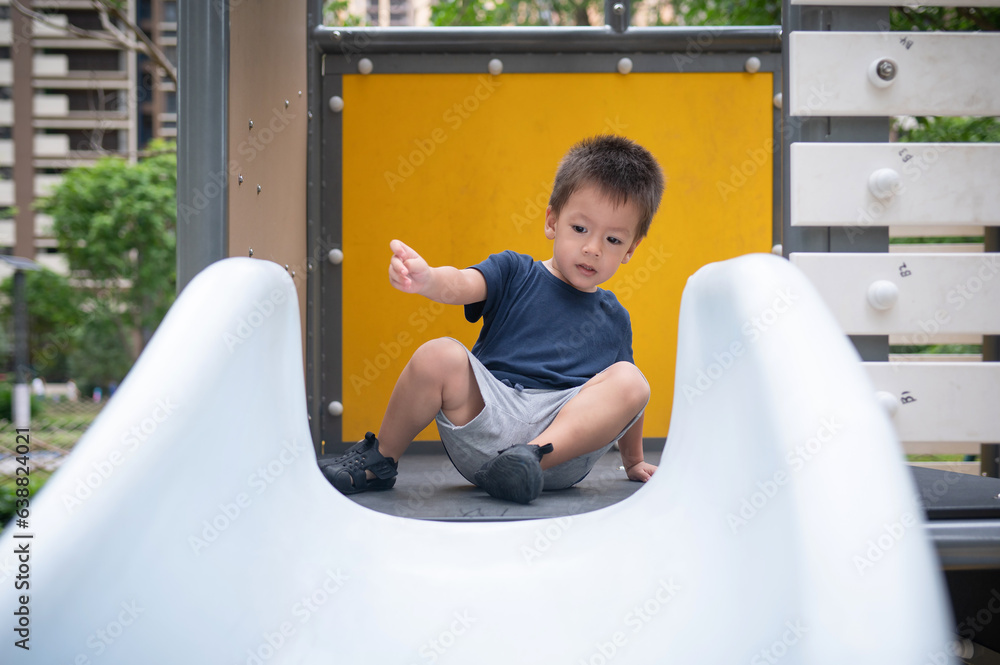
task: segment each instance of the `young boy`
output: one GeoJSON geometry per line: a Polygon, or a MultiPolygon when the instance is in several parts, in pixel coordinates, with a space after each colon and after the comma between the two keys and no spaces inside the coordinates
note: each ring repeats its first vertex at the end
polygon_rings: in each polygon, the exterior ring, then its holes
{"type": "Polygon", "coordinates": [[[542,262],[507,250],[470,268],[432,267],[415,251],[399,240],[392,240],[389,279],[394,288],[447,304],[463,305],[469,322],[484,321],[481,333],[471,352],[455,339],[439,338],[419,346],[396,382],[377,438],[370,433],[340,457],[323,462],[323,474],[344,494],[394,486],[398,460],[418,433],[436,418],[441,440],[461,475],[495,497],[528,504],[544,490],[567,488],[583,479],[602,455],[618,440],[627,478],[645,483],[656,469],[642,459],[642,415],[649,396],[649,385],[632,360],[630,317],[611,292],[597,288],[628,262],[648,230],[664,189],[662,171],[651,153],[622,136],[599,136],[582,141],[571,148],[559,165],[545,219],[545,236],[554,242],[552,257],[542,262]]]}

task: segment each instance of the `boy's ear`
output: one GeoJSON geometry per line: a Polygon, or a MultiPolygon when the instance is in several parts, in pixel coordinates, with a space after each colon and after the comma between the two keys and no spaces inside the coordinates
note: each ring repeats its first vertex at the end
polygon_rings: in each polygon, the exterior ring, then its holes
{"type": "Polygon", "coordinates": [[[548,206],[545,215],[545,235],[547,239],[554,240],[555,236],[555,227],[557,220],[557,216],[553,211],[552,206],[548,206]]]}
{"type": "Polygon", "coordinates": [[[632,256],[634,252],[643,239],[644,238],[639,238],[634,241],[631,245],[623,258],[621,263],[624,264],[628,263],[632,256]]]}

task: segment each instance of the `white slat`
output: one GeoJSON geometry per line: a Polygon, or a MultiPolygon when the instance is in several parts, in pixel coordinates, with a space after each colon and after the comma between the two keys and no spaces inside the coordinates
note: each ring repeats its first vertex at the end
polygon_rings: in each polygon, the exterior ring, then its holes
{"type": "Polygon", "coordinates": [[[946,334],[928,335],[922,332],[917,334],[889,334],[889,346],[910,345],[933,345],[952,344],[975,345],[982,345],[984,337],[980,334],[946,334]]]}
{"type": "Polygon", "coordinates": [[[895,333],[911,334],[914,344],[928,344],[930,334],[1000,334],[1000,253],[976,254],[793,253],[789,259],[808,276],[847,333],[875,335],[895,333]],[[891,301],[891,290],[897,290],[896,303],[884,309],[877,308],[878,298],[871,293],[875,282],[884,283],[883,305],[891,301]]]}
{"type": "Polygon", "coordinates": [[[790,88],[789,113],[794,116],[976,115],[1000,115],[1000,89],[997,66],[1000,61],[1000,35],[988,33],[888,32],[827,32],[797,31],[790,35],[790,88]],[[895,76],[887,86],[879,87],[874,81],[882,81],[869,69],[884,58],[895,62],[895,76]]]}
{"type": "Polygon", "coordinates": [[[960,442],[975,443],[1000,441],[1000,418],[997,414],[997,406],[1000,402],[1000,364],[996,363],[863,363],[877,391],[888,393],[896,398],[896,412],[892,417],[901,440],[911,442],[960,442]]]}
{"type": "Polygon", "coordinates": [[[916,226],[898,225],[889,227],[889,238],[933,237],[981,237],[985,234],[983,227],[977,226],[916,226]]]}
{"type": "Polygon", "coordinates": [[[866,226],[909,225],[1000,225],[1000,187],[996,187],[1000,164],[1000,144],[921,143],[845,143],[835,144],[813,143],[796,143],[791,146],[791,222],[793,226],[852,226],[859,235],[866,226]],[[871,181],[879,179],[878,174],[894,185],[883,198],[875,193],[887,191],[871,181]]]}
{"type": "Polygon", "coordinates": [[[980,443],[972,442],[902,442],[905,455],[941,455],[950,454],[977,455],[981,453],[980,443]]]}
{"type": "Polygon", "coordinates": [[[889,244],[889,252],[894,254],[907,253],[929,254],[952,253],[980,254],[985,251],[985,245],[981,243],[909,243],[905,244],[889,244]]]}
{"type": "Polygon", "coordinates": [[[983,359],[981,354],[948,354],[926,353],[902,354],[894,354],[890,353],[888,359],[891,362],[977,362],[982,362],[983,359]]]}

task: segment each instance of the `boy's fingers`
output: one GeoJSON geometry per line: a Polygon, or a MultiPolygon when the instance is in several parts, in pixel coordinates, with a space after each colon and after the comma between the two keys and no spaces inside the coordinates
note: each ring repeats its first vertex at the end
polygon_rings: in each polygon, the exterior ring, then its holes
{"type": "Polygon", "coordinates": [[[391,241],[390,246],[396,256],[402,260],[406,260],[418,256],[418,254],[400,240],[396,239],[391,241]]]}
{"type": "Polygon", "coordinates": [[[390,269],[391,273],[393,270],[397,273],[402,277],[404,277],[408,274],[408,270],[405,265],[403,261],[397,256],[393,256],[390,261],[390,269]]]}

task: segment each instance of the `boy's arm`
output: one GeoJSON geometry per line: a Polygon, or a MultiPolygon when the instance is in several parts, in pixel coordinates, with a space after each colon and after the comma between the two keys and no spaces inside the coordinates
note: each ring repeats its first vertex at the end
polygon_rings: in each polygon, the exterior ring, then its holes
{"type": "Polygon", "coordinates": [[[463,305],[480,302],[486,299],[487,289],[485,278],[478,270],[472,269],[461,270],[450,266],[432,267],[416,252],[401,241],[395,239],[389,244],[394,256],[390,259],[389,274],[390,283],[396,288],[407,293],[417,293],[440,303],[463,305]]]}
{"type": "Polygon", "coordinates": [[[652,476],[657,467],[645,462],[643,457],[642,440],[643,414],[619,440],[619,447],[623,465],[630,480],[645,482],[652,476]]]}

